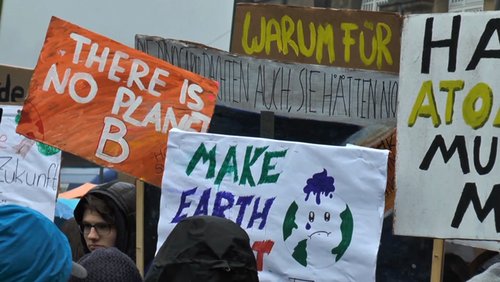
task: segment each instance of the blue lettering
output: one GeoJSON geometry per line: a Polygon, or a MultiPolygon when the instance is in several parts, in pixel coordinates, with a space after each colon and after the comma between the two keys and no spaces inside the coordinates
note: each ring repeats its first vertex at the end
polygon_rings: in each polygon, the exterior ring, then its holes
{"type": "Polygon", "coordinates": [[[186,202],[186,200],[187,196],[192,195],[196,192],[197,188],[197,187],[194,188],[189,190],[183,191],[180,203],[179,208],[175,216],[172,220],[171,223],[176,223],[183,219],[187,217],[187,214],[180,215],[183,209],[190,207],[191,203],[192,202],[186,202]]]}
{"type": "Polygon", "coordinates": [[[225,218],[224,212],[232,207],[234,203],[234,195],[230,192],[225,191],[221,191],[216,194],[216,197],[213,211],[212,215],[221,217],[225,218]],[[222,205],[222,201],[224,198],[227,202],[227,205],[222,205]]]}
{"type": "Polygon", "coordinates": [[[263,208],[262,212],[257,212],[260,200],[260,196],[255,200],[252,215],[247,226],[247,228],[252,228],[255,220],[259,219],[260,218],[262,219],[260,224],[258,228],[261,230],[264,228],[266,223],[268,214],[271,207],[275,198],[273,198],[267,199],[264,205],[264,210],[263,208]]]}
{"type": "Polygon", "coordinates": [[[208,215],[208,202],[210,197],[211,189],[212,188],[209,188],[204,191],[201,197],[198,205],[195,211],[194,216],[199,215],[208,215]]]}
{"type": "Polygon", "coordinates": [[[244,226],[246,210],[251,208],[251,215],[246,217],[250,217],[246,225],[247,229],[252,228],[259,220],[258,229],[262,230],[266,226],[267,218],[275,198],[262,199],[264,203],[262,208],[261,201],[261,197],[257,197],[253,195],[236,196],[232,193],[228,191],[220,191],[214,194],[215,199],[211,202],[212,188],[205,189],[201,194],[197,192],[198,186],[191,189],[183,191],[180,197],[179,206],[177,212],[170,223],[177,223],[189,216],[206,215],[210,214],[211,208],[211,215],[225,218],[229,218],[225,213],[229,210],[235,210],[231,214],[235,215],[236,209],[238,209],[235,221],[239,226],[244,226]]]}
{"type": "Polygon", "coordinates": [[[240,205],[240,210],[239,210],[237,218],[236,223],[241,226],[242,222],[246,209],[246,207],[250,205],[254,197],[255,196],[243,196],[239,197],[236,203],[236,205],[240,205]]]}

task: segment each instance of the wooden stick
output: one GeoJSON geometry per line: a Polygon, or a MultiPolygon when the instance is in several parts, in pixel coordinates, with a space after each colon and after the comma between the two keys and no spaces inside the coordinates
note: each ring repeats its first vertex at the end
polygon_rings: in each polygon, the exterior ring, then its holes
{"type": "Polygon", "coordinates": [[[275,125],[275,121],[274,112],[270,111],[261,111],[260,116],[260,137],[269,138],[274,138],[275,125]]]}
{"type": "Polygon", "coordinates": [[[433,282],[441,282],[442,280],[443,273],[444,257],[444,239],[434,239],[433,242],[432,266],[431,271],[431,277],[430,281],[433,282]]]}
{"type": "Polygon", "coordinates": [[[144,182],[136,178],[136,264],[142,277],[144,277],[144,271],[145,267],[144,262],[144,182]]]}

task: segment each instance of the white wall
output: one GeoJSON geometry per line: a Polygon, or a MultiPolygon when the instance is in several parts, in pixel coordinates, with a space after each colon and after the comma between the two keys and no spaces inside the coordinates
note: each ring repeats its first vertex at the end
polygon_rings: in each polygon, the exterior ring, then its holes
{"type": "Polygon", "coordinates": [[[90,0],[3,0],[2,14],[0,18],[0,64],[5,64],[31,68],[35,67],[45,36],[51,16],[56,16],[130,46],[134,48],[134,38],[135,34],[153,35],[197,42],[227,51],[229,49],[232,19],[234,0],[228,0],[90,0]]]}

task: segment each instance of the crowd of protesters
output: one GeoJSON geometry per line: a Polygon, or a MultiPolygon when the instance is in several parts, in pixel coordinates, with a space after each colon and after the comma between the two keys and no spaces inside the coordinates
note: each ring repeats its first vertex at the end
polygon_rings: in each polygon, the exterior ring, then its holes
{"type": "MultiPolygon", "coordinates": [[[[80,199],[74,211],[74,218],[69,220],[60,228],[51,220],[31,208],[14,205],[0,205],[0,280],[8,282],[13,281],[19,282],[46,281],[56,282],[63,281],[83,281],[136,282],[144,280],[135,262],[136,245],[135,211],[136,191],[134,185],[123,182],[111,182],[96,186],[80,199]]],[[[162,246],[151,264],[146,267],[145,281],[236,281],[253,282],[258,281],[256,262],[247,233],[235,223],[227,219],[209,216],[189,217],[177,224],[162,246]],[[234,250],[238,250],[238,256],[234,255],[234,250]]]]}
{"type": "MultiPolygon", "coordinates": [[[[158,250],[153,262],[146,266],[144,279],[136,265],[136,238],[135,216],[136,191],[134,185],[123,182],[109,182],[97,186],[81,198],[74,211],[74,218],[70,219],[60,228],[44,215],[30,208],[13,205],[0,205],[0,280],[5,282],[18,281],[73,281],[146,282],[163,281],[206,281],[210,282],[229,281],[259,282],[255,257],[250,245],[250,240],[247,234],[240,226],[228,219],[210,216],[199,216],[189,217],[178,223],[158,250]]],[[[451,258],[446,259],[443,281],[500,281],[500,264],[496,256],[476,275],[464,272],[467,266],[455,267],[451,258]]]]}

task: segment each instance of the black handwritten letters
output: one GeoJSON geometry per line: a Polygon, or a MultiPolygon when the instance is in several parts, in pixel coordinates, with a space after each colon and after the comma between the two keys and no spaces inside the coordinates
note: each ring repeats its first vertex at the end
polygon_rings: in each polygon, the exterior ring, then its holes
{"type": "MultiPolygon", "coordinates": [[[[434,23],[434,17],[429,17],[426,21],[422,55],[421,70],[422,73],[429,73],[429,69],[431,58],[431,52],[433,48],[449,48],[448,65],[447,72],[455,72],[457,61],[457,52],[459,40],[461,21],[461,15],[457,15],[453,17],[450,37],[437,40],[432,40],[434,23]]],[[[500,34],[500,18],[493,18],[488,21],[476,46],[475,45],[475,50],[466,68],[467,71],[472,71],[476,69],[481,59],[500,59],[500,49],[487,49],[488,46],[494,34],[500,34]]]]}
{"type": "MultiPolygon", "coordinates": [[[[492,131],[500,127],[500,110],[495,102],[497,96],[495,92],[496,81],[476,81],[483,78],[483,73],[497,70],[487,70],[495,59],[500,59],[500,49],[496,49],[492,43],[498,44],[498,37],[500,33],[500,18],[489,19],[483,27],[478,26],[479,37],[464,33],[463,28],[466,23],[461,14],[445,18],[452,21],[446,24],[449,36],[439,38],[435,21],[437,17],[428,17],[425,21],[421,58],[420,72],[424,78],[406,122],[409,128],[415,127],[419,119],[426,119],[436,130],[442,126],[463,125],[456,128],[457,135],[436,134],[428,146],[419,166],[420,171],[430,171],[432,163],[440,162],[436,158],[438,150],[441,154],[443,166],[456,156],[462,175],[474,175],[475,182],[465,182],[451,224],[452,228],[459,229],[467,209],[471,208],[481,223],[493,210],[496,232],[500,234],[500,184],[484,186],[491,182],[482,180],[491,175],[495,168],[498,151],[498,139],[492,131]],[[433,63],[432,53],[439,48],[447,49],[447,64],[433,63]],[[482,189],[491,189],[483,205],[478,194],[478,185],[482,189]],[[470,56],[459,56],[466,47],[472,51],[470,56]],[[429,75],[433,78],[445,76],[449,79],[442,79],[438,82],[428,79],[429,75]],[[446,98],[439,101],[446,101],[444,105],[439,105],[437,95],[446,98]],[[464,77],[453,79],[453,75],[464,75],[464,77]],[[462,110],[454,115],[455,108],[462,110]],[[459,60],[467,60],[462,65],[459,60]]],[[[436,56],[433,61],[440,61],[436,56]]]]}
{"type": "Polygon", "coordinates": [[[217,104],[254,112],[271,111],[278,115],[287,116],[296,116],[319,120],[332,121],[340,121],[355,124],[384,121],[395,121],[398,92],[398,80],[396,76],[386,73],[329,67],[316,65],[281,63],[276,61],[240,56],[201,46],[173,40],[136,36],[136,48],[180,67],[212,79],[218,81],[220,86],[217,104]]]}
{"type": "Polygon", "coordinates": [[[8,185],[9,184],[25,185],[26,187],[30,187],[49,190],[56,191],[58,187],[58,173],[59,171],[58,164],[52,163],[47,167],[46,171],[30,171],[26,166],[22,165],[23,160],[20,161],[17,157],[5,156],[0,156],[0,185],[4,184],[8,185]]]}
{"type": "Polygon", "coordinates": [[[422,62],[421,73],[429,73],[429,69],[431,57],[431,52],[432,48],[449,48],[448,69],[449,72],[454,72],[456,68],[456,61],[459,32],[460,27],[461,19],[460,15],[453,17],[453,23],[452,28],[451,35],[450,39],[432,40],[432,33],[434,25],[434,19],[435,18],[431,17],[426,20],[425,31],[423,46],[424,46],[422,54],[422,62]]]}
{"type": "Polygon", "coordinates": [[[498,220],[500,217],[500,209],[498,205],[500,201],[500,184],[497,184],[492,187],[491,192],[483,207],[479,198],[476,184],[472,182],[469,182],[464,185],[463,191],[457,206],[451,225],[454,228],[459,228],[463,218],[465,214],[471,203],[475,213],[479,221],[483,222],[490,212],[494,211],[495,221],[495,228],[497,233],[500,233],[500,220],[498,220]]]}
{"type": "Polygon", "coordinates": [[[26,90],[21,86],[11,84],[11,75],[7,74],[5,79],[4,81],[0,81],[0,102],[17,102],[22,101],[25,97],[26,90]]]}
{"type": "MultiPolygon", "coordinates": [[[[471,172],[469,162],[469,154],[467,147],[465,136],[461,135],[456,135],[455,138],[448,148],[446,147],[445,140],[442,135],[436,135],[421,163],[419,168],[422,170],[428,170],[433,159],[439,149],[445,163],[447,163],[457,152],[461,169],[463,174],[467,174],[471,172]]],[[[472,156],[473,158],[474,169],[478,175],[486,175],[491,172],[496,162],[496,158],[498,149],[498,137],[492,137],[487,162],[481,161],[481,157],[482,137],[477,135],[474,139],[473,152],[472,156]],[[487,163],[484,166],[483,163],[487,163]]]]}

